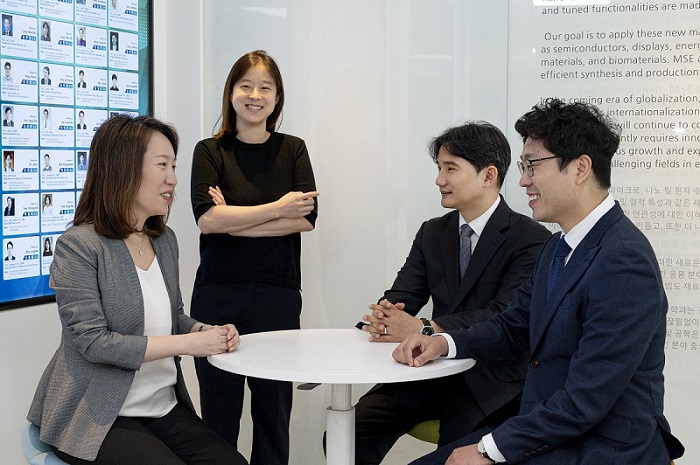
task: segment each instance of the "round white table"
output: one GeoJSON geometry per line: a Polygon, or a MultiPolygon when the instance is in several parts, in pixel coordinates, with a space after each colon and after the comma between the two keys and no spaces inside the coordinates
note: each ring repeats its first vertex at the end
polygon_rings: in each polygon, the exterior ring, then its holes
{"type": "Polygon", "coordinates": [[[351,385],[361,383],[386,383],[412,381],[442,377],[465,371],[476,363],[471,359],[439,359],[419,368],[411,367],[394,361],[391,354],[398,343],[373,343],[368,341],[368,333],[355,329],[303,329],[249,334],[241,336],[241,345],[237,351],[208,357],[209,362],[220,369],[252,377],[284,381],[332,384],[331,403],[327,415],[327,465],[354,465],[355,436],[354,408],[351,401],[351,385]]]}

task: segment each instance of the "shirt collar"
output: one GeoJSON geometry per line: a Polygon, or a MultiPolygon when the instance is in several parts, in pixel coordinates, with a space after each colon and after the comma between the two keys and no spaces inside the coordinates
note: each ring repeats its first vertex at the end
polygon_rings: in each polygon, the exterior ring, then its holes
{"type": "MultiPolygon", "coordinates": [[[[609,194],[603,201],[580,222],[573,227],[571,229],[565,236],[566,241],[573,251],[593,228],[598,221],[609,211],[614,207],[615,203],[613,196],[609,194]]],[[[571,257],[571,253],[567,256],[571,257]]]]}
{"type": "MultiPolygon", "coordinates": [[[[501,201],[500,195],[498,195],[496,199],[492,205],[481,215],[468,223],[474,234],[478,237],[480,237],[488,221],[501,201]]],[[[462,225],[467,223],[464,219],[460,213],[459,217],[458,232],[462,225]]]]}

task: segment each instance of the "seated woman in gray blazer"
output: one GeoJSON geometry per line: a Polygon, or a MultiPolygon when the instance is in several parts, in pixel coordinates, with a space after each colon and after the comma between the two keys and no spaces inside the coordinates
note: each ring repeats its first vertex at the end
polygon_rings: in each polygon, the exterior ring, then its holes
{"type": "Polygon", "coordinates": [[[61,459],[71,464],[247,464],[244,458],[196,415],[185,386],[179,362],[181,354],[200,357],[237,350],[239,335],[234,325],[210,326],[186,316],[179,288],[178,247],[174,232],[165,225],[177,180],[175,170],[178,136],[173,128],[151,117],[119,115],[111,117],[96,131],[90,148],[91,162],[72,226],[56,241],[50,273],[50,285],[55,291],[62,328],[61,344],[43,374],[27,418],[40,428],[40,439],[51,446],[61,459]]]}

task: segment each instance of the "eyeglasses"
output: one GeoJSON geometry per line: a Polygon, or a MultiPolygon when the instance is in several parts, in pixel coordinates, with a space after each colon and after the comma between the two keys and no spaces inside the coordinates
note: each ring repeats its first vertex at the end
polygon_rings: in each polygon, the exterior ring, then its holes
{"type": "Polygon", "coordinates": [[[530,177],[534,176],[534,167],[533,163],[551,159],[558,158],[560,157],[555,155],[555,156],[541,158],[535,159],[531,159],[525,160],[525,164],[523,161],[517,161],[517,165],[521,175],[527,173],[530,177]]]}

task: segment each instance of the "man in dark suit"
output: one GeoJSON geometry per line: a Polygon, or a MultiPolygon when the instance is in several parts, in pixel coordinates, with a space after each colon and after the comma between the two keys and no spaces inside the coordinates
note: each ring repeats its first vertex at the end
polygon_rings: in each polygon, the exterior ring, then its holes
{"type": "Polygon", "coordinates": [[[433,338],[409,337],[393,352],[396,360],[416,367],[440,356],[472,357],[479,361],[530,353],[530,362],[519,413],[494,429],[485,428],[415,461],[415,465],[512,463],[543,464],[666,464],[683,454],[683,446],[672,434],[663,412],[664,380],[663,376],[667,302],[657,260],[652,247],[609,194],[612,157],[620,144],[619,126],[613,124],[594,106],[548,99],[520,118],[515,127],[523,139],[520,185],[526,189],[534,219],[559,224],[563,232],[552,237],[543,248],[531,278],[519,289],[507,310],[485,322],[433,338]]]}
{"type": "Polygon", "coordinates": [[[86,83],[84,80],[84,72],[83,70],[79,70],[78,77],[79,75],[79,80],[76,85],[79,88],[86,88],[86,83]]]}
{"type": "Polygon", "coordinates": [[[3,22],[2,31],[2,35],[8,36],[12,36],[13,35],[12,30],[12,17],[9,15],[2,15],[3,22]]]}
{"type": "Polygon", "coordinates": [[[15,211],[14,198],[9,196],[8,196],[6,200],[6,206],[4,210],[4,216],[15,216],[15,211]]]}
{"type": "MultiPolygon", "coordinates": [[[[387,290],[378,304],[369,305],[373,314],[363,316],[372,342],[398,342],[410,335],[466,327],[503,311],[511,300],[515,291],[530,275],[541,246],[551,235],[549,231],[529,218],[510,209],[499,193],[511,161],[510,145],[500,130],[485,122],[471,122],[448,130],[433,140],[430,147],[431,155],[439,168],[436,183],[440,190],[442,207],[455,209],[443,216],[424,222],[417,234],[406,262],[399,272],[391,289],[387,290]],[[414,317],[431,298],[433,306],[432,319],[414,317]],[[460,233],[463,224],[468,226],[470,234],[461,240],[460,233]],[[463,273],[460,268],[460,248],[467,263],[463,273]]],[[[356,464],[379,464],[396,440],[420,421],[440,419],[440,444],[446,444],[465,435],[488,416],[510,404],[511,415],[517,413],[517,399],[522,389],[527,360],[521,357],[478,366],[462,374],[434,380],[378,385],[360,399],[356,407],[356,464]]]]}
{"type": "Polygon", "coordinates": [[[6,61],[4,64],[4,73],[2,81],[6,83],[13,83],[14,81],[12,74],[12,65],[10,61],[6,61]]]}
{"type": "Polygon", "coordinates": [[[6,106],[4,111],[5,115],[5,119],[3,121],[3,126],[6,127],[14,127],[14,122],[12,118],[12,109],[10,106],[6,106]]]}
{"type": "Polygon", "coordinates": [[[5,261],[12,261],[16,260],[16,258],[13,253],[13,243],[9,240],[6,245],[6,254],[5,261]]]}
{"type": "Polygon", "coordinates": [[[83,130],[87,129],[87,125],[84,121],[84,117],[85,117],[84,111],[80,110],[78,114],[79,121],[75,127],[79,130],[83,130]]]}
{"type": "Polygon", "coordinates": [[[40,82],[42,86],[43,85],[51,85],[50,70],[49,66],[44,66],[43,69],[43,76],[40,82]]]}

